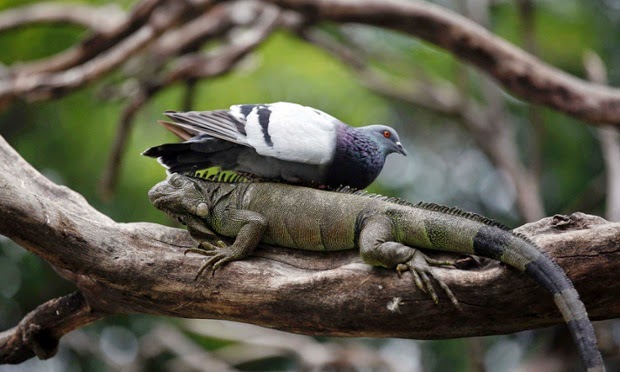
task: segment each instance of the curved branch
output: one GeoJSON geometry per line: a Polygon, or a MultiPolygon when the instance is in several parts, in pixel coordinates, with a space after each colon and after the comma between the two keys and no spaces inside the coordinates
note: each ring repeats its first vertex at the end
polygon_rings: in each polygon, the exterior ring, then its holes
{"type": "Polygon", "coordinates": [[[220,47],[216,50],[205,55],[195,53],[184,55],[177,59],[170,70],[166,74],[163,78],[160,84],[166,86],[173,84],[179,81],[191,80],[209,77],[216,77],[229,71],[239,61],[251,52],[263,42],[280,23],[285,21],[285,16],[275,7],[266,7],[257,16],[256,24],[250,30],[246,31],[244,37],[238,37],[230,43],[220,47]]]}
{"type": "Polygon", "coordinates": [[[92,312],[85,299],[79,292],[76,292],[56,299],[50,300],[25,316],[16,327],[0,333],[0,363],[17,364],[36,356],[40,359],[49,359],[57,353],[59,339],[66,333],[102,318],[105,315],[92,312]]]}
{"type": "MultiPolygon", "coordinates": [[[[184,2],[175,2],[171,1],[157,7],[150,16],[147,23],[125,38],[121,40],[112,48],[81,64],[60,72],[50,73],[43,72],[36,74],[27,74],[18,70],[16,75],[4,81],[0,81],[0,106],[10,101],[16,97],[22,97],[32,100],[48,99],[59,96],[71,90],[81,87],[117,67],[131,57],[138,53],[165,31],[177,23],[185,13],[195,9],[184,2]]],[[[209,5],[211,1],[205,0],[203,6],[209,5]]]]}
{"type": "Polygon", "coordinates": [[[427,2],[394,0],[265,0],[278,5],[299,11],[307,17],[319,21],[353,22],[371,25],[402,32],[418,37],[445,49],[461,59],[479,68],[484,72],[492,76],[508,90],[517,96],[531,103],[542,104],[580,119],[595,123],[605,123],[620,126],[620,89],[594,84],[575,77],[545,63],[495,35],[476,23],[449,10],[427,2]]]}
{"type": "Polygon", "coordinates": [[[105,50],[111,47],[144,25],[148,20],[153,11],[161,4],[163,0],[142,0],[135,6],[129,14],[114,27],[105,32],[99,31],[89,36],[78,44],[66,50],[51,57],[31,62],[28,62],[14,66],[10,73],[14,76],[56,72],[80,65],[105,50]]]}
{"type": "Polygon", "coordinates": [[[113,29],[124,20],[125,15],[117,5],[108,5],[101,7],[97,7],[81,4],[40,3],[7,10],[0,14],[0,32],[39,23],[69,23],[83,26],[94,31],[103,33],[108,32],[113,29]]]}
{"type": "MultiPolygon", "coordinates": [[[[194,277],[204,259],[183,253],[194,244],[186,231],[148,223],[116,223],[91,207],[81,196],[44,178],[22,159],[4,140],[0,138],[0,232],[48,262],[65,278],[75,283],[94,314],[143,313],[182,317],[236,320],[301,333],[319,335],[421,338],[447,338],[504,333],[561,323],[562,319],[551,298],[528,277],[494,263],[480,265],[465,259],[470,266],[467,270],[437,269],[437,275],[447,282],[461,302],[464,312],[459,312],[443,297],[437,306],[425,294],[417,290],[408,276],[400,279],[391,271],[363,264],[357,252],[306,252],[274,247],[261,247],[252,258],[227,265],[212,276],[204,275],[196,282],[194,277]]],[[[519,230],[531,237],[562,265],[580,293],[593,320],[620,317],[620,284],[615,276],[620,269],[620,224],[607,222],[601,218],[579,214],[569,216],[555,216],[525,226],[519,230]]]]}

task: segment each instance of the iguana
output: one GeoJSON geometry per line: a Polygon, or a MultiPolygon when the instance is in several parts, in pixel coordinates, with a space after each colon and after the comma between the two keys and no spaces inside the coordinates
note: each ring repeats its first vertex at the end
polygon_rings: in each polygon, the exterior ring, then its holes
{"type": "MultiPolygon", "coordinates": [[[[412,204],[399,199],[364,193],[347,188],[329,191],[277,183],[243,182],[215,175],[203,180],[173,173],[168,179],[157,184],[149,191],[149,198],[154,205],[185,224],[202,249],[191,249],[210,257],[201,269],[198,275],[206,268],[216,269],[228,262],[248,257],[260,242],[289,248],[318,251],[332,251],[359,248],[362,259],[368,264],[402,271],[411,270],[417,286],[428,291],[437,302],[429,277],[434,277],[430,265],[447,264],[428,258],[417,248],[476,255],[498,260],[528,274],[551,293],[569,328],[588,371],[605,371],[592,325],[574,287],[561,268],[540,251],[533,242],[497,223],[476,214],[428,203],[412,204]],[[235,238],[231,246],[210,244],[206,238],[216,235],[235,238]]],[[[444,282],[435,278],[453,302],[458,302],[444,282]]]]}

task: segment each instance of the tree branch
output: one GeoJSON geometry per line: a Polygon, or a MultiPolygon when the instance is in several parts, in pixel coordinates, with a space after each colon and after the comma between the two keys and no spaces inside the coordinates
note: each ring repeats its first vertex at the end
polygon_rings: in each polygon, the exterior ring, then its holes
{"type": "Polygon", "coordinates": [[[351,22],[366,24],[402,32],[418,37],[443,48],[495,78],[502,86],[517,96],[529,102],[541,104],[583,120],[595,123],[607,123],[620,127],[620,89],[612,88],[579,79],[545,63],[495,35],[476,23],[449,10],[427,2],[394,0],[264,0],[283,7],[293,9],[316,21],[351,22]]]}
{"type": "Polygon", "coordinates": [[[129,35],[146,23],[152,13],[164,0],[142,0],[136,5],[128,15],[113,28],[104,32],[100,31],[90,35],[81,42],[73,47],[54,56],[40,60],[16,65],[10,71],[11,76],[27,75],[56,72],[71,68],[83,63],[111,47],[129,35]]]}
{"type": "MultiPolygon", "coordinates": [[[[492,76],[514,94],[530,102],[545,105],[578,118],[595,123],[604,123],[620,126],[620,90],[584,81],[568,74],[543,62],[491,33],[479,25],[449,10],[426,2],[370,0],[361,1],[345,0],[265,0],[283,7],[296,10],[312,21],[354,22],[377,26],[410,34],[440,46],[492,76]]],[[[19,97],[30,99],[50,99],[87,84],[113,69],[151,43],[185,16],[191,20],[198,12],[211,4],[210,0],[197,0],[182,2],[159,0],[142,0],[125,19],[103,27],[75,47],[48,59],[13,67],[0,82],[0,107],[19,97]]],[[[35,22],[62,19],[53,5],[49,15],[30,16],[27,21],[35,22]]],[[[76,16],[72,21],[91,24],[93,20],[76,16]]],[[[17,24],[9,22],[5,28],[27,24],[23,21],[17,24]]]]}
{"type": "MultiPolygon", "coordinates": [[[[550,296],[524,275],[494,263],[478,266],[474,263],[468,270],[437,269],[438,276],[447,282],[460,300],[464,312],[458,312],[444,297],[437,306],[423,293],[417,291],[408,275],[399,280],[395,272],[362,264],[357,252],[306,252],[274,247],[260,247],[252,258],[226,265],[213,276],[204,275],[196,282],[193,277],[203,262],[203,258],[183,253],[195,244],[185,231],[148,223],[116,223],[93,208],[78,194],[64,187],[55,185],[37,172],[0,137],[0,232],[48,262],[63,277],[75,283],[94,314],[143,313],[180,317],[236,320],[294,332],[318,335],[420,338],[445,338],[504,333],[561,323],[561,317],[550,296]]],[[[569,216],[555,216],[524,227],[520,230],[535,240],[565,269],[580,293],[593,320],[620,317],[620,284],[615,275],[620,269],[620,224],[581,214],[569,216]]]]}
{"type": "Polygon", "coordinates": [[[0,32],[39,23],[69,23],[79,25],[87,28],[93,31],[104,33],[109,32],[118,26],[124,20],[125,15],[117,5],[108,5],[101,7],[97,7],[81,4],[40,3],[7,10],[0,14],[0,32]]]}
{"type": "Polygon", "coordinates": [[[16,364],[20,363],[36,355],[40,359],[49,359],[57,353],[59,339],[67,333],[102,318],[104,314],[98,314],[91,311],[84,297],[78,291],[66,296],[48,301],[31,312],[14,328],[0,333],[0,363],[16,364]]]}
{"type": "Polygon", "coordinates": [[[160,35],[179,21],[186,12],[196,9],[191,8],[184,2],[175,2],[171,1],[165,3],[152,12],[146,24],[124,39],[120,41],[112,48],[89,60],[80,65],[55,73],[21,74],[4,81],[0,81],[0,106],[17,97],[22,97],[32,100],[40,100],[60,96],[72,90],[80,87],[101,77],[106,73],[117,67],[131,57],[135,55],[152,42],[160,35]]]}

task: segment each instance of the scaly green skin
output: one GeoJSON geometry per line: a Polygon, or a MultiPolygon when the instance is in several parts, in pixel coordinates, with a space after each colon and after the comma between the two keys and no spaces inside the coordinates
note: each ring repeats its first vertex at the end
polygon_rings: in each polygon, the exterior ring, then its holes
{"type": "Polygon", "coordinates": [[[434,277],[430,265],[447,263],[430,260],[415,248],[477,255],[498,260],[527,273],[541,285],[551,292],[571,331],[588,371],[604,371],[602,358],[598,350],[595,335],[584,306],[572,284],[561,268],[542,253],[532,242],[481,216],[431,204],[414,205],[395,199],[345,190],[329,191],[272,183],[241,183],[212,181],[173,175],[152,188],[148,196],[155,206],[186,224],[191,235],[200,242],[201,250],[194,250],[211,257],[203,267],[216,269],[225,263],[247,257],[260,242],[290,248],[319,251],[329,251],[359,248],[362,259],[371,265],[411,271],[419,287],[428,291],[436,299],[429,277],[435,278],[456,305],[456,300],[445,283],[434,277]],[[205,238],[214,233],[236,239],[230,247],[210,245],[205,238]]]}

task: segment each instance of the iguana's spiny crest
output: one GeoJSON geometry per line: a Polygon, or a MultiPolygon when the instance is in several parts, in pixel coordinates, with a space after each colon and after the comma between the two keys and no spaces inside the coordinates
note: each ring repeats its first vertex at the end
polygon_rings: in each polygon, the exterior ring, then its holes
{"type": "Polygon", "coordinates": [[[364,188],[374,181],[382,169],[387,156],[392,153],[407,155],[395,130],[385,125],[373,125],[357,128],[351,127],[337,119],[317,109],[292,103],[280,102],[269,104],[248,104],[231,106],[229,110],[179,112],[167,111],[166,115],[173,121],[161,123],[186,142],[175,144],[166,144],[147,149],[142,155],[156,158],[172,173],[182,173],[217,166],[225,170],[231,170],[257,178],[316,187],[323,186],[335,187],[346,185],[356,188],[364,188]]]}

